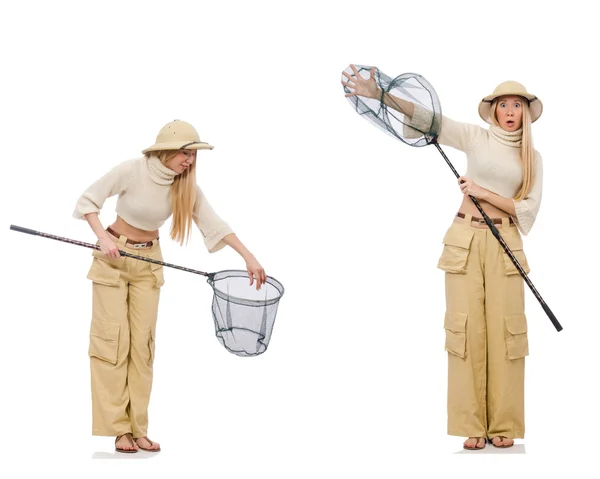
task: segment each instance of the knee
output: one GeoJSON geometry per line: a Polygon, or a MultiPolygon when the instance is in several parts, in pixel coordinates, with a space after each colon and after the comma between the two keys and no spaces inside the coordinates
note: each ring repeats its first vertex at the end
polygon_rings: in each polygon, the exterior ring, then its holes
{"type": "Polygon", "coordinates": [[[144,363],[149,366],[153,365],[155,353],[155,327],[150,327],[137,333],[133,339],[132,337],[132,352],[140,362],[144,363]]]}

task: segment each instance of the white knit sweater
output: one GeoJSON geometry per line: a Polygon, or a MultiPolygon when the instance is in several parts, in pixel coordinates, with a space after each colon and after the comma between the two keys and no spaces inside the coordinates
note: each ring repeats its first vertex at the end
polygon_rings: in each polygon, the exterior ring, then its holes
{"type": "MultiPolygon", "coordinates": [[[[99,213],[106,199],[117,194],[116,213],[129,224],[137,228],[150,231],[159,229],[172,214],[172,204],[170,196],[170,187],[177,173],[164,166],[156,156],[124,160],[87,188],[77,201],[73,215],[76,219],[84,219],[84,215],[94,212],[99,213]]],[[[229,225],[216,214],[197,184],[197,196],[193,211],[193,220],[204,237],[204,242],[209,252],[216,252],[224,247],[223,237],[233,232],[229,225]]]]}
{"type": "MultiPolygon", "coordinates": [[[[463,176],[471,178],[477,185],[505,198],[514,198],[522,183],[522,164],[520,155],[521,137],[521,130],[512,133],[495,126],[486,129],[473,124],[458,122],[442,115],[441,128],[437,143],[455,148],[467,154],[467,170],[463,176]]],[[[543,171],[542,158],[538,151],[534,150],[534,175],[530,192],[522,201],[513,201],[517,215],[513,218],[520,232],[526,235],[530,232],[539,210],[542,197],[543,171]]],[[[431,112],[416,104],[411,124],[421,131],[426,131],[431,123],[431,112]]]]}

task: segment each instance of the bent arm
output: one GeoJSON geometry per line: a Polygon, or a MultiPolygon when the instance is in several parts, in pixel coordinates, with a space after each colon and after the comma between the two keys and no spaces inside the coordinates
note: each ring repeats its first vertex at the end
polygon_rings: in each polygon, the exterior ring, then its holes
{"type": "Polygon", "coordinates": [[[516,212],[514,200],[510,198],[506,198],[490,191],[486,189],[486,193],[481,199],[487,202],[511,216],[516,216],[516,212]]]}
{"type": "Polygon", "coordinates": [[[125,192],[132,176],[132,161],[125,161],[116,166],[88,187],[79,198],[75,206],[73,213],[73,217],[77,219],[89,219],[85,216],[92,213],[99,214],[103,206],[106,199],[117,194],[121,194],[125,192]]]}
{"type": "Polygon", "coordinates": [[[535,153],[534,174],[533,185],[527,196],[522,201],[510,200],[514,202],[515,213],[513,218],[524,235],[529,233],[535,221],[541,205],[543,185],[543,167],[541,155],[537,152],[535,153]]]}
{"type": "Polygon", "coordinates": [[[530,191],[526,197],[519,201],[512,198],[506,198],[486,190],[486,192],[482,199],[505,212],[512,217],[520,231],[525,235],[529,233],[534,223],[539,211],[542,196],[543,170],[541,156],[536,152],[533,184],[530,191]]]}
{"type": "Polygon", "coordinates": [[[97,213],[87,213],[84,217],[93,231],[99,241],[106,239],[110,239],[108,233],[100,221],[97,213]]]}

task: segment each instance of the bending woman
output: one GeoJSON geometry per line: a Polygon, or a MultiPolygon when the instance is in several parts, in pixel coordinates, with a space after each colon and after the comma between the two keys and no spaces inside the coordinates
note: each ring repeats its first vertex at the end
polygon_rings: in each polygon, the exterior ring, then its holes
{"type": "Polygon", "coordinates": [[[148,438],[148,408],[152,384],[155,349],[155,335],[160,289],[164,282],[162,265],[119,255],[119,249],[138,255],[163,261],[159,239],[159,228],[172,216],[170,238],[182,244],[190,238],[192,221],[198,227],[210,254],[228,245],[240,254],[246,263],[251,285],[255,282],[258,290],[266,281],[266,273],[256,259],[240,241],[227,223],[216,214],[196,182],[196,151],[214,147],[201,141],[197,132],[189,123],[176,120],[161,128],[154,145],[142,151],[143,157],[121,162],[86,189],[77,202],[73,216],[87,221],[97,237],[100,251],[94,250],[88,277],[93,283],[92,313],[89,348],[91,374],[93,435],[116,436],[115,447],[118,452],[134,453],[141,449],[159,451],[161,446],[148,438]],[[97,217],[106,199],[117,194],[116,219],[106,230],[97,217]]]}

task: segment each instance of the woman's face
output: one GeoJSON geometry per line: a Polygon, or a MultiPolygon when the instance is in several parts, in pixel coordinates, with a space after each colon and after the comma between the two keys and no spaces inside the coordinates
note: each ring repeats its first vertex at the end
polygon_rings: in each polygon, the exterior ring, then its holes
{"type": "Polygon", "coordinates": [[[174,157],[167,161],[166,166],[174,171],[179,174],[183,173],[191,165],[192,165],[196,158],[196,150],[181,150],[174,157]]]}
{"type": "Polygon", "coordinates": [[[507,131],[515,131],[521,127],[522,121],[522,116],[523,98],[519,96],[510,95],[512,96],[503,96],[498,99],[498,103],[496,109],[496,115],[499,123],[502,128],[507,131]]]}

